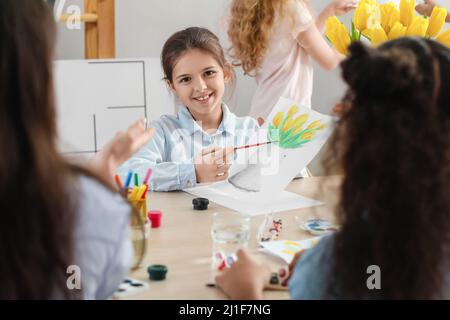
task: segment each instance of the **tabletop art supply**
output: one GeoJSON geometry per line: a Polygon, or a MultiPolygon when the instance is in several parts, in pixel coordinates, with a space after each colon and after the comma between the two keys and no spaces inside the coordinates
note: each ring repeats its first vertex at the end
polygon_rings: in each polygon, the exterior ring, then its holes
{"type": "Polygon", "coordinates": [[[221,271],[232,266],[237,260],[237,256],[234,253],[227,256],[226,255],[224,252],[219,252],[215,253],[215,259],[218,266],[217,267],[217,271],[221,271]]]}
{"type": "Polygon", "coordinates": [[[154,211],[149,211],[147,217],[148,215],[148,218],[151,223],[152,228],[158,228],[161,226],[162,216],[162,212],[159,210],[152,210],[154,211]]]}
{"type": "Polygon", "coordinates": [[[338,226],[331,224],[328,220],[322,219],[309,219],[308,221],[300,226],[303,230],[308,231],[310,234],[315,235],[322,235],[328,233],[333,232],[338,230],[338,226]]]}
{"type": "Polygon", "coordinates": [[[273,213],[268,213],[259,228],[258,230],[257,237],[257,241],[260,242],[278,240],[279,237],[282,229],[282,219],[274,219],[273,213]]]}
{"type": "Polygon", "coordinates": [[[272,241],[262,242],[260,243],[263,248],[263,251],[278,257],[284,260],[287,264],[291,263],[296,253],[309,249],[317,245],[322,237],[318,236],[318,237],[311,238],[298,241],[284,240],[272,241]]]}
{"type": "Polygon", "coordinates": [[[270,279],[269,284],[266,284],[265,288],[273,290],[280,290],[285,291],[283,290],[288,290],[287,284],[288,283],[284,281],[286,277],[282,277],[276,272],[272,272],[271,275],[270,279]]]}
{"type": "Polygon", "coordinates": [[[147,270],[149,277],[150,280],[155,281],[161,281],[166,279],[166,275],[168,271],[168,268],[164,265],[150,265],[152,266],[148,266],[147,270]]]}
{"type": "Polygon", "coordinates": [[[118,298],[120,297],[124,297],[136,294],[148,288],[149,286],[148,284],[142,281],[136,280],[137,279],[126,278],[119,286],[117,290],[114,294],[114,297],[118,298]]]}
{"type": "Polygon", "coordinates": [[[234,255],[239,249],[247,248],[250,237],[250,217],[236,213],[230,212],[218,212],[213,214],[213,221],[211,226],[212,248],[212,270],[220,270],[227,266],[227,257],[234,255]]]}
{"type": "Polygon", "coordinates": [[[134,185],[131,189],[130,184],[133,176],[133,172],[129,171],[125,180],[125,184],[122,184],[118,175],[115,176],[116,183],[119,188],[121,194],[140,212],[140,217],[144,223],[148,218],[147,213],[147,197],[149,189],[148,182],[150,178],[152,173],[152,169],[148,169],[143,185],[139,185],[139,177],[137,173],[134,174],[134,185]]]}
{"type": "Polygon", "coordinates": [[[122,190],[123,186],[123,185],[120,179],[119,175],[115,175],[115,179],[117,186],[119,190],[122,190]]]}
{"type": "Polygon", "coordinates": [[[136,196],[136,200],[141,200],[145,199],[148,189],[148,185],[141,185],[141,187],[139,187],[139,190],[136,196]]]}
{"type": "Polygon", "coordinates": [[[134,186],[129,196],[129,200],[132,201],[137,201],[138,199],[137,200],[137,195],[139,191],[139,188],[136,186],[134,186]]]}
{"type": "Polygon", "coordinates": [[[131,229],[131,233],[130,237],[132,242],[134,255],[134,260],[132,269],[136,269],[142,267],[142,263],[147,251],[147,240],[149,237],[151,227],[150,222],[146,220],[144,223],[143,227],[136,223],[132,223],[131,229]]]}
{"type": "Polygon", "coordinates": [[[194,210],[200,211],[204,211],[208,209],[209,201],[208,199],[204,198],[194,198],[192,202],[194,210]]]}
{"type": "Polygon", "coordinates": [[[256,147],[267,145],[272,143],[279,142],[277,141],[268,141],[270,142],[259,143],[243,146],[239,147],[235,147],[234,150],[235,151],[245,149],[256,147]]]}
{"type": "Polygon", "coordinates": [[[125,185],[123,186],[126,190],[129,186],[132,178],[133,173],[132,171],[129,171],[127,175],[127,177],[125,181],[125,185]]]}
{"type": "MultiPolygon", "coordinates": [[[[264,290],[269,291],[285,291],[289,290],[287,285],[282,285],[283,281],[278,274],[279,273],[274,272],[272,274],[271,272],[271,277],[269,282],[265,284],[264,289],[264,290]]],[[[205,285],[208,287],[214,288],[217,287],[215,283],[211,282],[210,282],[205,285]]]]}
{"type": "Polygon", "coordinates": [[[143,184],[148,185],[148,182],[153,172],[154,171],[150,168],[149,168],[145,177],[143,184]]]}

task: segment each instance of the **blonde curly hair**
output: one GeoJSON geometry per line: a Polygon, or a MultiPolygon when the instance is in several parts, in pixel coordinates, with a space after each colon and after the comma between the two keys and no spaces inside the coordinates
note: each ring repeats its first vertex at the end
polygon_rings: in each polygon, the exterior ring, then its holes
{"type": "Polygon", "coordinates": [[[246,75],[254,76],[258,69],[268,48],[269,37],[274,25],[275,17],[278,11],[283,16],[286,12],[285,8],[289,0],[233,0],[231,6],[231,15],[228,30],[228,35],[232,45],[228,52],[232,59],[233,66],[242,66],[243,70],[246,75]]]}

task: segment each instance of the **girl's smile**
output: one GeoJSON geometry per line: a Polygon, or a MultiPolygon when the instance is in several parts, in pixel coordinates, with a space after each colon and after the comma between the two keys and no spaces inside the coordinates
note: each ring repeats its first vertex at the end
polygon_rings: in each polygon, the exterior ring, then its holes
{"type": "Polygon", "coordinates": [[[209,93],[208,93],[197,96],[192,98],[194,100],[198,103],[202,105],[206,105],[210,101],[214,94],[213,92],[209,93]]]}

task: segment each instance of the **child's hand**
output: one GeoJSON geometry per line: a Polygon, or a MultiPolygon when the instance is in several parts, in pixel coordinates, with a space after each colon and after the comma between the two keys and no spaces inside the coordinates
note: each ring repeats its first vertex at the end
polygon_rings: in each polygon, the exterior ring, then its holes
{"type": "Polygon", "coordinates": [[[424,0],[424,3],[416,6],[415,9],[420,15],[423,15],[430,16],[434,7],[436,6],[436,2],[435,2],[432,0],[424,0]]]}
{"type": "Polygon", "coordinates": [[[227,180],[229,175],[228,171],[230,167],[230,157],[234,152],[234,148],[223,148],[214,147],[205,149],[199,154],[195,160],[195,170],[198,183],[202,183],[222,181],[227,180]]]}
{"type": "Polygon", "coordinates": [[[217,285],[232,299],[237,299],[241,300],[248,299],[262,299],[262,294],[265,286],[270,280],[270,271],[268,267],[261,264],[256,261],[244,250],[239,250],[237,253],[237,261],[229,268],[224,269],[215,279],[217,285]]]}
{"type": "Polygon", "coordinates": [[[336,16],[342,15],[356,8],[357,6],[357,1],[353,0],[333,0],[330,5],[332,7],[333,11],[336,16]]]}
{"type": "Polygon", "coordinates": [[[113,185],[114,185],[114,177],[116,170],[121,164],[127,160],[152,138],[155,132],[155,128],[145,129],[145,118],[136,122],[128,128],[126,132],[118,132],[113,139],[108,142],[102,149],[101,151],[97,153],[91,161],[90,167],[94,172],[98,174],[113,185]]]}
{"type": "Polygon", "coordinates": [[[283,279],[282,282],[282,286],[287,286],[288,284],[288,282],[298,261],[301,257],[305,251],[303,250],[296,253],[293,259],[289,265],[287,270],[284,268],[280,269],[278,273],[281,278],[283,279]]]}

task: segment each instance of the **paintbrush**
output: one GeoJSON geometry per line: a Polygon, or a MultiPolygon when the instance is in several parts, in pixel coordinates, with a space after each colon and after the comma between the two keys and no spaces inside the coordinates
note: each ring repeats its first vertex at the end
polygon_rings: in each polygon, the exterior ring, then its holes
{"type": "Polygon", "coordinates": [[[261,146],[266,145],[277,142],[278,141],[270,141],[268,142],[260,143],[249,145],[239,147],[235,147],[234,150],[235,151],[239,150],[246,149],[254,147],[258,147],[261,146]]]}

